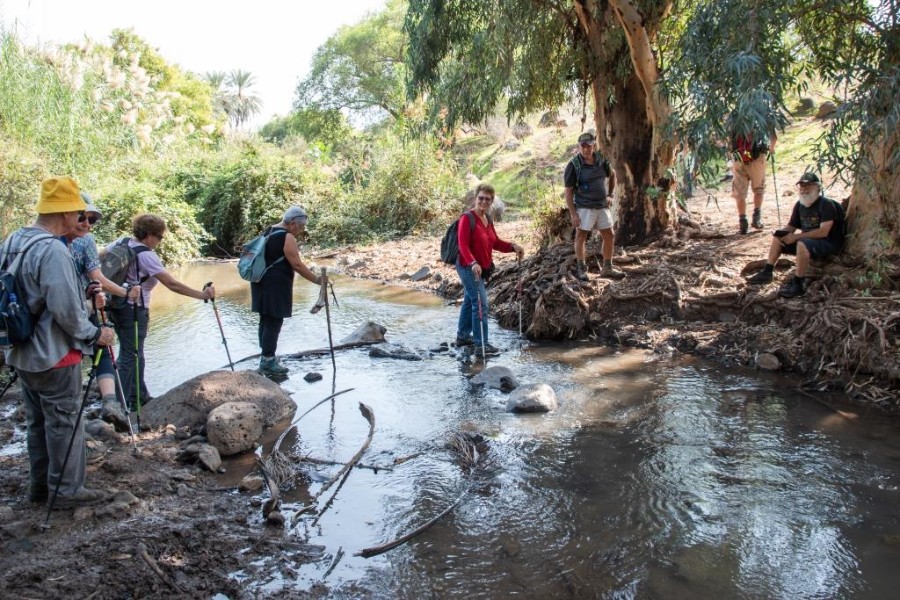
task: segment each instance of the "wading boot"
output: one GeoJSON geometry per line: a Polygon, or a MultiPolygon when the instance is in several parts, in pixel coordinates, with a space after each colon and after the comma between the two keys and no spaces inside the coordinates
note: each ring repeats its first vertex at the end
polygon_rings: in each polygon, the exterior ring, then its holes
{"type": "Polygon", "coordinates": [[[584,261],[576,260],[576,267],[575,276],[579,281],[586,282],[590,280],[586,272],[587,270],[586,266],[584,261]]]}
{"type": "Polygon", "coordinates": [[[102,420],[113,425],[117,432],[125,432],[129,431],[129,423],[128,418],[122,410],[115,395],[104,396],[102,400],[102,407],[100,416],[102,420]]]}
{"type": "Polygon", "coordinates": [[[456,337],[455,342],[455,346],[458,348],[474,345],[474,337],[456,337]]]}
{"type": "Polygon", "coordinates": [[[265,376],[283,376],[288,373],[288,369],[281,364],[276,357],[266,357],[264,356],[260,358],[259,373],[265,376]]]}
{"type": "Polygon", "coordinates": [[[80,491],[73,495],[69,496],[58,496],[53,506],[53,510],[60,510],[78,508],[84,506],[90,506],[104,502],[109,498],[108,491],[83,487],[80,491]]]}
{"type": "Polygon", "coordinates": [[[739,228],[740,234],[744,235],[748,233],[749,229],[749,224],[746,215],[741,215],[739,219],[739,228]]]}
{"type": "Polygon", "coordinates": [[[755,285],[768,283],[773,280],[773,270],[772,266],[768,265],[754,275],[748,278],[748,283],[755,285]]]}

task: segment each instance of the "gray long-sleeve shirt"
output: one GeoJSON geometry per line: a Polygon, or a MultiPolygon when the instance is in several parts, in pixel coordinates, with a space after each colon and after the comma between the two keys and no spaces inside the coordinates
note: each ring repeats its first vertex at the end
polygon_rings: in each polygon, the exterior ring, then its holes
{"type": "MultiPolygon", "coordinates": [[[[18,345],[6,353],[6,361],[15,368],[30,372],[39,372],[51,369],[72,349],[88,352],[100,329],[89,320],[72,258],[66,247],[57,237],[38,241],[28,251],[18,269],[17,279],[32,315],[40,314],[34,327],[34,334],[28,342],[18,345]]],[[[45,230],[33,227],[26,227],[12,234],[9,248],[11,252],[10,265],[16,254],[33,236],[47,234],[45,230]]]]}

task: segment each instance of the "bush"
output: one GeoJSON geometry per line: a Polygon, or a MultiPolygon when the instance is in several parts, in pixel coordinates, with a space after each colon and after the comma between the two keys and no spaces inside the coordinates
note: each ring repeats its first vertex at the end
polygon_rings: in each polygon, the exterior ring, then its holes
{"type": "Polygon", "coordinates": [[[48,175],[44,159],[36,156],[18,144],[0,134],[0,239],[5,239],[9,233],[31,222],[35,216],[34,209],[40,190],[40,182],[48,175]]]}

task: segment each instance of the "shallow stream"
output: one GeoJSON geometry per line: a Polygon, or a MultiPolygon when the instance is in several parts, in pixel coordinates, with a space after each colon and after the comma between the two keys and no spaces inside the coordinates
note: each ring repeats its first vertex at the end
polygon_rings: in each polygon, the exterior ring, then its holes
{"type": "MultiPolygon", "coordinates": [[[[322,562],[273,571],[267,580],[246,580],[248,589],[264,595],[284,589],[302,592],[321,580],[336,551],[346,553],[325,581],[337,597],[432,598],[890,598],[900,587],[900,424],[872,415],[851,419],[792,391],[795,379],[633,351],[618,352],[591,344],[530,344],[494,326],[490,340],[506,351],[487,364],[508,366],[523,383],[546,382],[555,389],[561,408],[544,416],[505,413],[505,393],[470,387],[467,376],[478,368],[443,352],[421,362],[369,358],[366,348],[338,351],[336,377],[329,357],[287,362],[292,374],[283,386],[292,393],[301,413],[336,389],[356,388],[301,420],[298,451],[320,459],[346,462],[363,443],[369,429],[356,404],[362,401],[374,410],[377,431],[362,463],[391,467],[385,470],[355,469],[317,525],[304,518],[290,534],[326,547],[322,562]],[[476,432],[488,438],[487,467],[471,478],[445,442],[460,431],[476,432]],[[368,560],[353,554],[391,540],[435,516],[467,490],[462,501],[448,516],[404,546],[368,560]],[[314,370],[325,379],[309,385],[302,377],[314,370]]],[[[458,311],[437,297],[374,282],[337,278],[334,286],[341,306],[331,311],[336,343],[367,319],[386,325],[388,340],[425,351],[453,338],[458,311]]],[[[147,350],[147,381],[153,396],[227,362],[212,307],[159,288],[154,293],[147,350]]],[[[257,319],[249,310],[249,286],[238,278],[233,264],[202,264],[182,268],[175,276],[194,286],[216,281],[219,309],[233,358],[256,354],[257,319]]],[[[279,354],[328,346],[325,313],[308,314],[318,289],[302,281],[295,285],[295,316],[284,323],[279,354]]],[[[339,467],[323,467],[313,474],[312,492],[339,467]]],[[[255,368],[257,361],[244,361],[237,368],[255,368]]],[[[292,503],[284,511],[290,521],[292,503]]]]}

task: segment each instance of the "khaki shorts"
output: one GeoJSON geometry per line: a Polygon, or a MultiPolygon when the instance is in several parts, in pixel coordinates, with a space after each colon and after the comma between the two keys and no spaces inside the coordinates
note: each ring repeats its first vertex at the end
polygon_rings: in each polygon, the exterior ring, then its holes
{"type": "Polygon", "coordinates": [[[599,209],[581,208],[577,208],[577,213],[581,222],[579,229],[585,231],[591,231],[595,229],[600,230],[612,228],[613,224],[612,214],[610,208],[599,209]]]}
{"type": "Polygon", "coordinates": [[[745,199],[748,191],[748,187],[752,187],[753,194],[762,194],[765,190],[766,162],[767,154],[763,154],[746,165],[740,161],[734,161],[732,197],[738,200],[745,199]]]}

